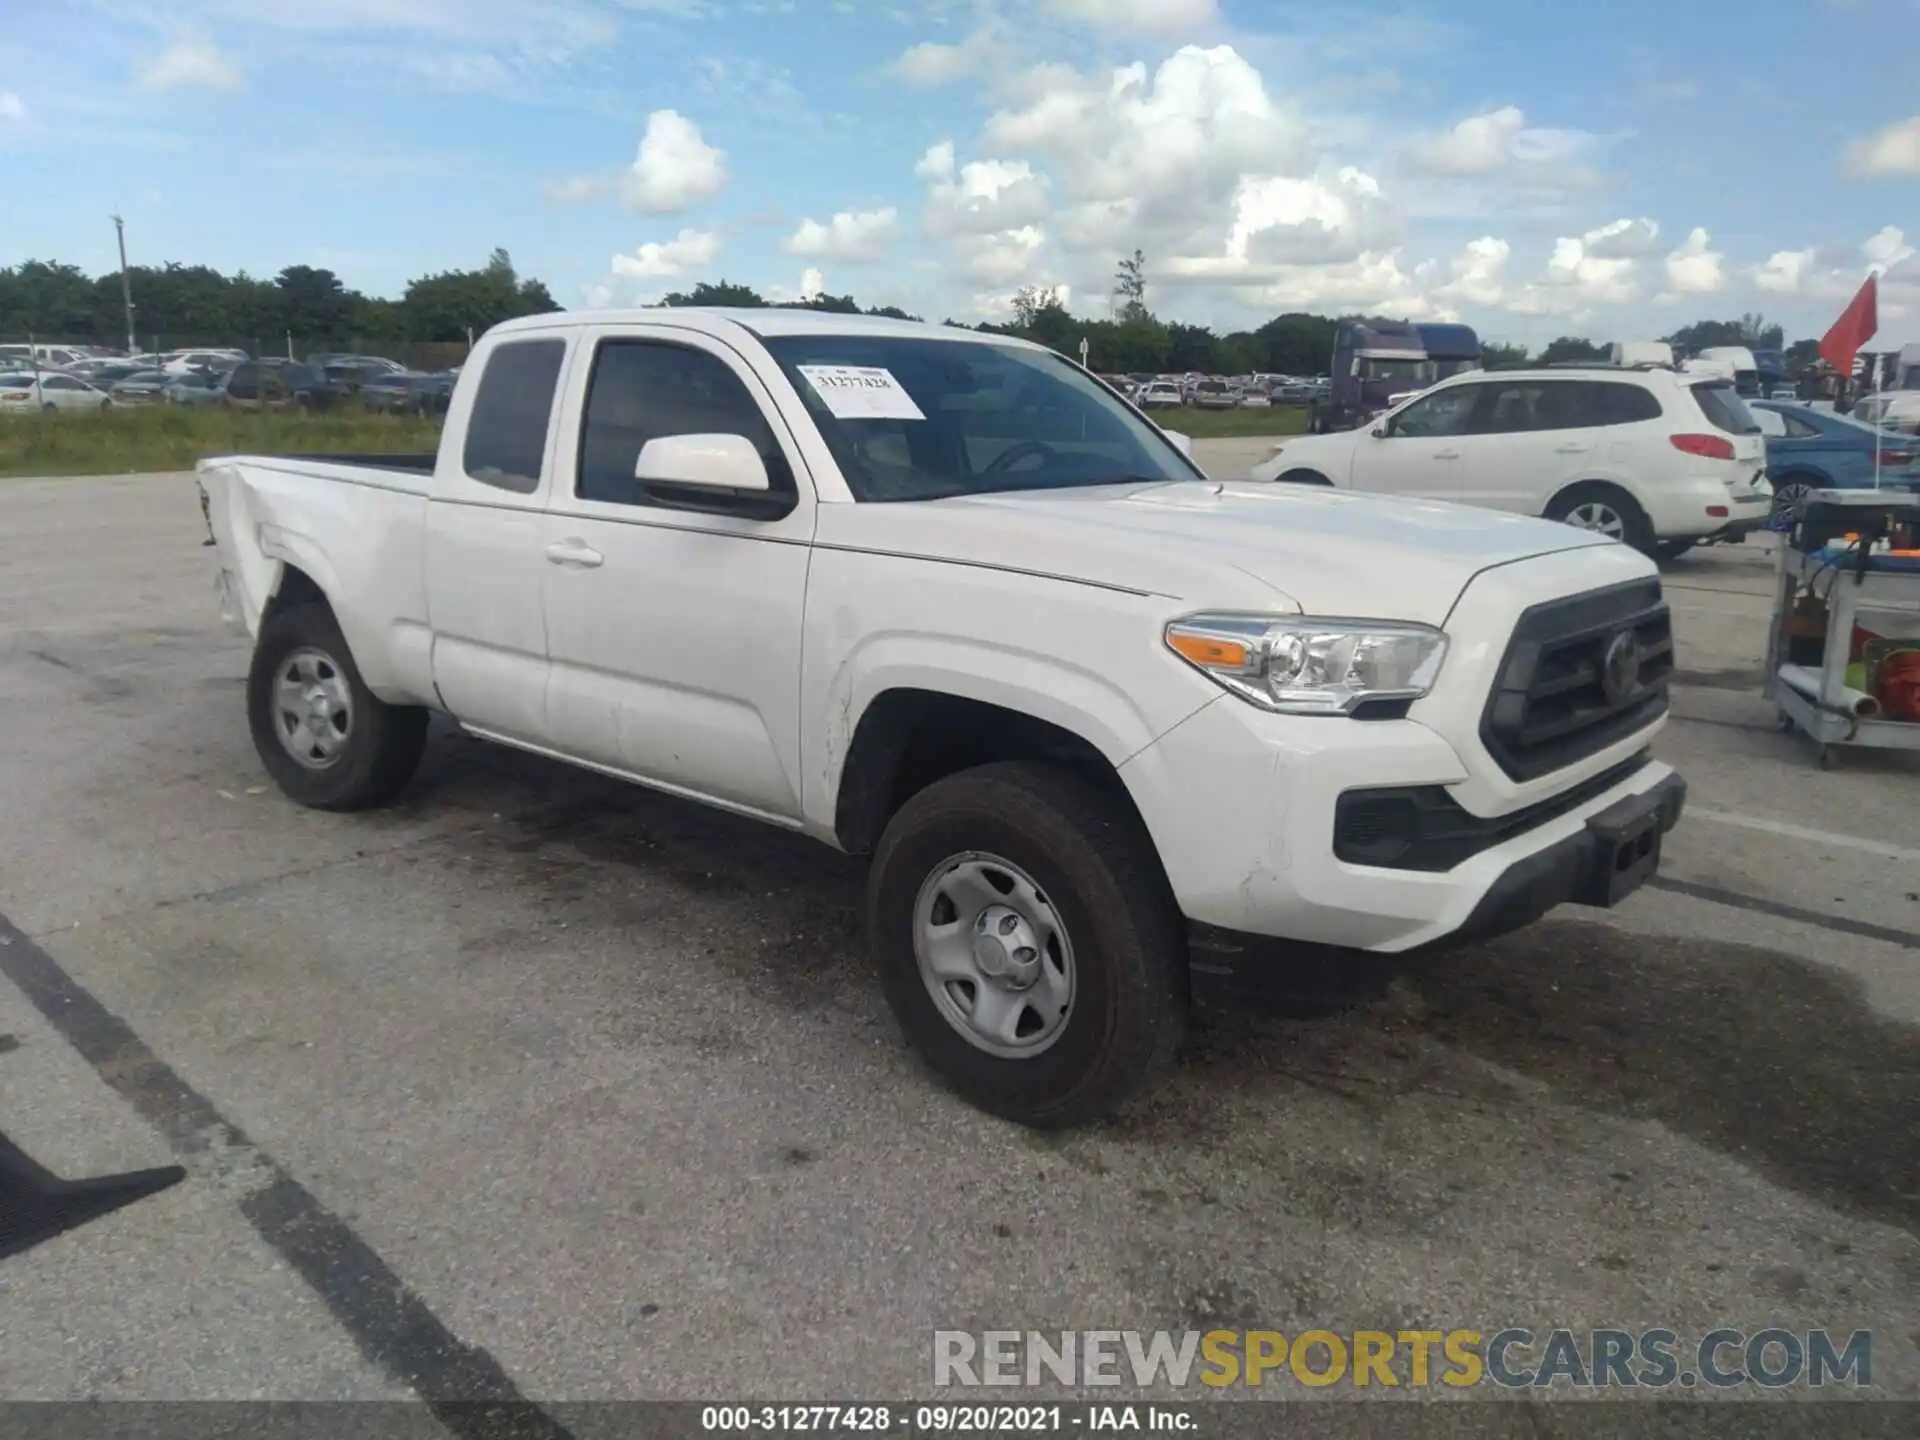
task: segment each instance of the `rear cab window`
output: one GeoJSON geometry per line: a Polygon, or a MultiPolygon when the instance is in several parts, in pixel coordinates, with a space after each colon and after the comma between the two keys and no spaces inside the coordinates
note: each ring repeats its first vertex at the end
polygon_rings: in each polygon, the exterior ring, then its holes
{"type": "Polygon", "coordinates": [[[533,494],[539,487],[544,469],[556,393],[567,344],[559,337],[505,341],[495,346],[488,356],[468,419],[461,466],[468,477],[481,484],[518,494],[533,494]]]}
{"type": "Polygon", "coordinates": [[[1724,433],[1742,435],[1762,433],[1758,423],[1730,382],[1720,381],[1689,386],[1696,403],[1709,423],[1724,433]]]}

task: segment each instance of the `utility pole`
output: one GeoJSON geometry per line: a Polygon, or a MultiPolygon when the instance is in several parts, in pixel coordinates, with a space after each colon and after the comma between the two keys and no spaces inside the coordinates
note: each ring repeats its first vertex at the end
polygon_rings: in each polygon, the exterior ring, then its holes
{"type": "Polygon", "coordinates": [[[119,251],[123,297],[127,333],[128,355],[132,356],[138,349],[135,331],[135,307],[132,299],[124,236],[124,221],[120,215],[110,217],[115,225],[119,251]]]}

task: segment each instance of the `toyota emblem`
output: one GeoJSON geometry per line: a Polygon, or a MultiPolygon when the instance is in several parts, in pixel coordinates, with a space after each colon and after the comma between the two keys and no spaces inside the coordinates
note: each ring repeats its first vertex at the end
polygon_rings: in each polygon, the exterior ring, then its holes
{"type": "Polygon", "coordinates": [[[1603,692],[1609,704],[1618,704],[1627,698],[1638,686],[1641,668],[1641,659],[1635,633],[1631,630],[1622,630],[1614,635],[1607,644],[1602,661],[1600,678],[1603,692]]]}

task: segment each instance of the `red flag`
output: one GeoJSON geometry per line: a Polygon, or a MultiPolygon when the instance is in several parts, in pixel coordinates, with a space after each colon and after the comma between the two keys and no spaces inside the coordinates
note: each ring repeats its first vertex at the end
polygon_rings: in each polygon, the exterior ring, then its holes
{"type": "Polygon", "coordinates": [[[1839,318],[1818,344],[1820,353],[1843,379],[1851,376],[1856,355],[1862,347],[1877,331],[1877,277],[1871,273],[1839,318]]]}

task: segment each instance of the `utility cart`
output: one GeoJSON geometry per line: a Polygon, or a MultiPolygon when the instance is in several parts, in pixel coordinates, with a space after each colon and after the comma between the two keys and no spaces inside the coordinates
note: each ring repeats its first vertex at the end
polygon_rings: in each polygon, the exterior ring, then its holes
{"type": "Polygon", "coordinates": [[[1829,768],[1839,745],[1920,751],[1920,496],[1903,490],[1815,491],[1799,503],[1779,553],[1778,579],[1767,658],[1765,693],[1776,705],[1784,732],[1801,731],[1817,742],[1819,766],[1829,768]]]}

